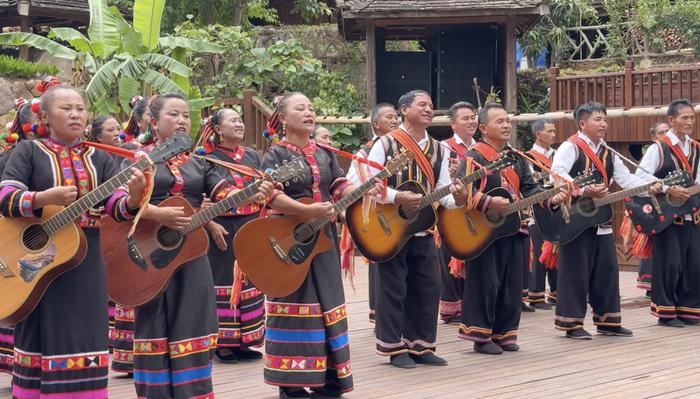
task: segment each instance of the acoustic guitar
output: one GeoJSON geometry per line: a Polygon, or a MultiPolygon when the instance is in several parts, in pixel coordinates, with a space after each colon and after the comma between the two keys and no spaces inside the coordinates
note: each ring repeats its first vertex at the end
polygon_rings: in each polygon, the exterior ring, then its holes
{"type": "MultiPolygon", "coordinates": [[[[417,233],[425,231],[433,227],[437,219],[437,214],[433,204],[441,198],[450,194],[450,186],[441,187],[427,195],[421,185],[412,181],[408,181],[396,188],[400,191],[410,191],[424,195],[416,212],[410,212],[395,204],[376,204],[376,208],[369,210],[369,217],[366,223],[363,217],[361,204],[354,204],[346,211],[346,222],[350,233],[356,246],[364,256],[373,261],[378,262],[387,261],[396,255],[410,238],[417,233]]],[[[514,164],[517,159],[514,152],[509,151],[503,153],[499,158],[470,174],[458,179],[466,185],[486,176],[491,171],[498,170],[514,164]]]]}
{"type": "MultiPolygon", "coordinates": [[[[452,256],[459,259],[468,260],[474,259],[490,246],[497,239],[513,235],[519,231],[521,224],[520,212],[553,197],[561,191],[561,187],[555,187],[518,201],[513,201],[512,195],[504,188],[498,187],[489,191],[487,195],[507,198],[512,203],[501,213],[487,209],[486,213],[473,209],[469,209],[465,206],[453,209],[449,209],[441,206],[438,210],[438,220],[437,227],[443,244],[452,256]]],[[[579,175],[574,182],[574,186],[581,187],[596,183],[596,178],[592,175],[579,175]]]]}
{"type": "Polygon", "coordinates": [[[176,230],[152,220],[141,219],[133,234],[134,244],[130,246],[125,238],[131,226],[125,223],[108,223],[103,229],[106,238],[102,242],[103,256],[107,274],[108,294],[113,301],[123,306],[136,307],[146,304],[157,298],[166,288],[171,279],[184,263],[207,254],[209,247],[209,240],[203,226],[215,217],[222,214],[247,202],[258,193],[261,183],[265,180],[282,183],[297,178],[308,170],[304,158],[298,157],[264,176],[240,191],[197,212],[186,199],[178,196],[169,197],[161,202],[157,207],[183,207],[186,216],[191,216],[191,223],[184,229],[176,230]]]}
{"type": "Polygon", "coordinates": [[[677,202],[671,199],[668,194],[659,194],[655,195],[656,201],[653,201],[651,197],[634,197],[625,201],[625,207],[630,218],[637,231],[649,235],[656,235],[663,231],[674,222],[676,218],[689,214],[697,212],[700,208],[700,199],[697,195],[700,191],[700,186],[693,186],[688,188],[690,196],[688,200],[683,202],[677,202]]]}
{"type": "MultiPolygon", "coordinates": [[[[545,240],[561,245],[572,241],[587,228],[607,223],[612,217],[612,208],[610,204],[647,192],[656,182],[652,182],[643,185],[609,194],[601,198],[592,198],[583,196],[575,197],[568,211],[568,215],[564,215],[561,207],[554,212],[540,207],[533,208],[537,227],[545,240]]],[[[673,171],[662,182],[666,185],[672,185],[683,184],[689,180],[689,174],[684,171],[673,171]]]]}
{"type": "Polygon", "coordinates": [[[51,282],[60,275],[77,267],[85,258],[87,250],[87,243],[83,232],[76,221],[82,214],[99,203],[128,181],[132,174],[131,167],[142,171],[156,162],[164,161],[182,152],[189,150],[191,144],[185,136],[179,135],[170,139],[151,154],[142,158],[131,165],[68,206],[46,206],[42,208],[42,215],[38,218],[0,218],[0,247],[2,251],[0,258],[0,325],[6,326],[15,324],[23,320],[33,311],[51,282]]]}
{"type": "MultiPolygon", "coordinates": [[[[312,261],[315,256],[332,248],[331,239],[321,230],[331,221],[331,217],[308,219],[295,215],[265,218],[251,221],[240,228],[234,240],[234,249],[239,266],[256,287],[270,297],[283,297],[297,290],[307,276],[312,261]]],[[[358,187],[352,192],[334,204],[333,214],[338,215],[357,201],[374,186],[374,179],[370,179],[358,187]]],[[[405,151],[388,162],[383,170],[378,173],[374,178],[383,179],[397,172],[413,159],[412,152],[405,151]]],[[[304,203],[310,203],[314,201],[307,198],[299,200],[304,203]]]]}

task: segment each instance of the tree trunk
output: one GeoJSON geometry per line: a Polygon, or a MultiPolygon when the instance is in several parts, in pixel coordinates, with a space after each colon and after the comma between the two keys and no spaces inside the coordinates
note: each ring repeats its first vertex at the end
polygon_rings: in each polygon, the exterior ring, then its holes
{"type": "Polygon", "coordinates": [[[233,0],[233,16],[231,22],[233,26],[241,26],[242,20],[246,5],[247,0],[233,0]]]}

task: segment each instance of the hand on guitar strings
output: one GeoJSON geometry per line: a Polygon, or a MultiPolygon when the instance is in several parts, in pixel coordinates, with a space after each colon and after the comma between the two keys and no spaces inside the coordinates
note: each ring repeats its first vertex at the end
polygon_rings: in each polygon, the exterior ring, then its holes
{"type": "Polygon", "coordinates": [[[170,228],[178,230],[186,228],[191,222],[191,217],[185,215],[184,207],[163,207],[149,206],[144,216],[144,217],[157,222],[170,228]]]}
{"type": "Polygon", "coordinates": [[[568,186],[562,186],[560,190],[562,190],[561,191],[552,197],[551,202],[552,205],[559,205],[565,203],[569,201],[571,195],[571,191],[566,187],[568,186]]]}
{"type": "Polygon", "coordinates": [[[225,228],[221,225],[213,221],[209,221],[206,225],[206,227],[219,250],[224,251],[227,249],[227,244],[226,240],[224,236],[229,234],[225,228]]]}
{"type": "Polygon", "coordinates": [[[143,172],[135,168],[131,168],[132,174],[126,184],[128,189],[129,194],[126,200],[128,208],[137,208],[140,204],[146,191],[147,183],[145,176],[143,172]]]}
{"type": "Polygon", "coordinates": [[[394,203],[405,209],[410,212],[416,211],[419,207],[423,196],[424,195],[415,193],[408,191],[398,191],[394,199],[394,203]]]}
{"type": "Polygon", "coordinates": [[[492,196],[488,204],[486,211],[489,212],[495,212],[500,214],[504,213],[510,204],[510,201],[506,198],[498,196],[492,196]]]}
{"type": "Polygon", "coordinates": [[[302,215],[307,217],[311,219],[312,218],[330,217],[334,215],[334,210],[332,202],[315,202],[313,203],[304,205],[301,211],[302,215]]]}
{"type": "Polygon", "coordinates": [[[380,195],[384,190],[384,182],[379,179],[375,178],[373,179],[375,184],[370,190],[369,189],[365,195],[368,196],[372,197],[378,195],[380,195]]]}
{"type": "Polygon", "coordinates": [[[468,193],[466,187],[461,180],[456,180],[450,187],[450,191],[452,194],[456,205],[460,207],[466,204],[468,193]]]}
{"type": "Polygon", "coordinates": [[[210,199],[210,198],[205,195],[207,194],[203,194],[203,198],[202,202],[200,206],[200,210],[204,210],[212,206],[213,204],[210,199]]]}
{"type": "Polygon", "coordinates": [[[608,194],[608,189],[604,183],[595,184],[586,186],[583,192],[583,195],[593,198],[601,198],[608,194]]]}
{"type": "Polygon", "coordinates": [[[74,202],[77,198],[78,192],[76,186],[70,185],[72,186],[63,186],[53,187],[43,191],[37,192],[34,199],[34,209],[40,209],[47,205],[53,205],[66,206],[74,202]]]}
{"type": "Polygon", "coordinates": [[[275,184],[272,182],[266,180],[261,183],[259,187],[259,191],[256,195],[254,200],[261,202],[265,201],[272,193],[275,189],[275,184]]]}
{"type": "MultiPolygon", "coordinates": [[[[690,196],[687,188],[677,185],[668,187],[667,193],[673,202],[678,203],[687,201],[690,196]]],[[[653,194],[655,193],[651,193],[651,188],[649,193],[653,194]]]]}

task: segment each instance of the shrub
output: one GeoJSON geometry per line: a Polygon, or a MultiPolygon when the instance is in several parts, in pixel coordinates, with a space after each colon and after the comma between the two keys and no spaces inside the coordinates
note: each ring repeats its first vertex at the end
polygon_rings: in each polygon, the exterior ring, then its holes
{"type": "Polygon", "coordinates": [[[0,76],[11,78],[31,78],[40,77],[44,75],[56,75],[61,71],[54,65],[49,65],[30,62],[6,55],[0,55],[0,76]]]}

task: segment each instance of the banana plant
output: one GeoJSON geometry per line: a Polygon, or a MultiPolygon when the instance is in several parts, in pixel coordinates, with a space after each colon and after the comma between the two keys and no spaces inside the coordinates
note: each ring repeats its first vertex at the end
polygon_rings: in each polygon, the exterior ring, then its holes
{"type": "Polygon", "coordinates": [[[133,25],[128,23],[116,7],[107,5],[106,0],[89,0],[90,12],[90,22],[86,35],[72,28],[60,27],[51,29],[47,37],[25,32],[0,33],[0,45],[20,46],[25,45],[42,50],[56,57],[73,60],[76,71],[82,71],[87,78],[86,95],[92,110],[105,114],[120,111],[128,112],[130,99],[137,94],[167,93],[178,93],[188,98],[191,110],[198,114],[201,109],[214,103],[214,98],[201,98],[198,91],[190,87],[189,76],[193,71],[185,64],[189,53],[222,53],[224,48],[206,41],[179,37],[161,37],[161,22],[166,0],[136,0],[133,9],[133,25]]]}

